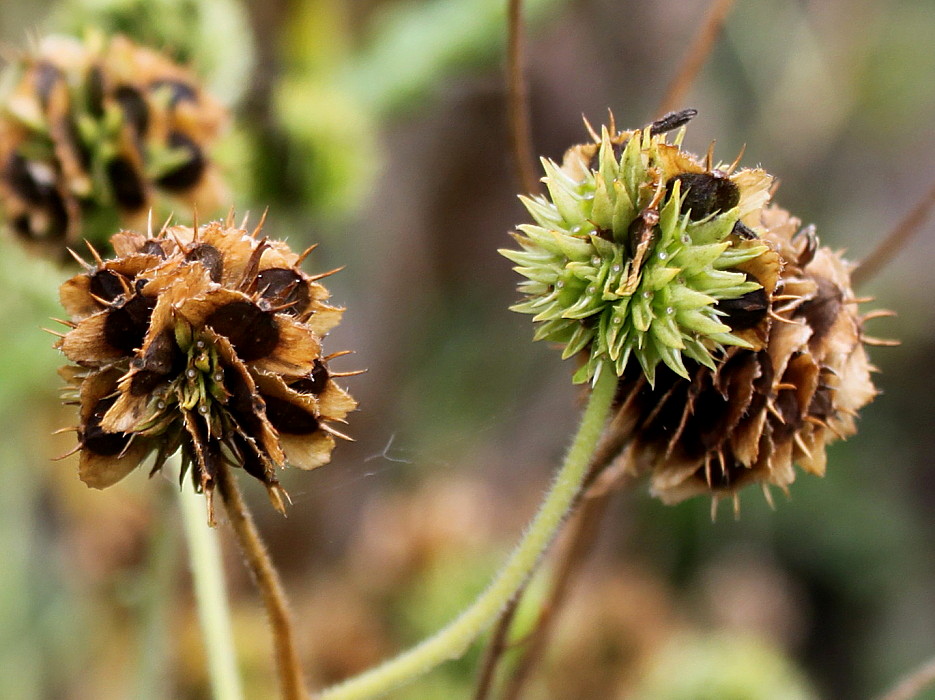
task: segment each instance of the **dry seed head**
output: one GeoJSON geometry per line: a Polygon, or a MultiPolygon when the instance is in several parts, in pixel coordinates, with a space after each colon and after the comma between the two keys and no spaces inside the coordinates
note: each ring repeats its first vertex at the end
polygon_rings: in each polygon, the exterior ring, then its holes
{"type": "Polygon", "coordinates": [[[170,226],[151,237],[124,231],[111,239],[117,258],[86,265],[86,271],[64,282],[59,293],[73,328],[56,344],[75,365],[62,368],[72,398],[79,403],[79,477],[89,485],[101,489],[116,483],[155,451],[154,473],[177,450],[182,449],[183,473],[190,468],[196,489],[211,495],[218,466],[222,461],[242,468],[265,484],[275,505],[282,510],[282,493],[275,471],[287,463],[308,470],[329,462],[336,437],[345,437],[330,424],[342,421],[357,404],[336,382],[321,351],[321,339],[338,323],[343,309],[327,305],[328,290],[298,267],[302,259],[283,242],[261,239],[234,225],[230,218],[200,227],[170,226]]]}
{"type": "Polygon", "coordinates": [[[740,487],[759,482],[767,495],[769,486],[787,487],[795,479],[794,463],[813,475],[825,473],[827,443],[856,433],[856,413],[877,394],[863,342],[862,321],[850,282],[849,266],[839,254],[819,245],[812,226],[801,229],[799,221],[777,206],[760,211],[757,229],[765,243],[782,259],[782,271],[768,300],[768,310],[754,329],[767,340],[759,349],[730,347],[713,369],[696,363],[690,366],[688,380],[666,369],[658,374],[653,386],[638,372],[629,370],[620,378],[617,427],[630,437],[624,458],[634,472],[650,475],[652,491],[668,504],[699,494],[736,497],[740,487]]]}
{"type": "Polygon", "coordinates": [[[227,118],[223,107],[200,87],[198,80],[188,71],[157,52],[139,46],[119,35],[108,39],[93,34],[84,42],[65,36],[47,36],[4,71],[5,92],[0,99],[0,200],[7,225],[21,241],[39,246],[46,254],[67,259],[66,247],[74,247],[84,238],[103,248],[118,222],[129,227],[142,227],[151,208],[171,197],[185,206],[208,214],[227,204],[228,194],[207,152],[227,118]]]}
{"type": "Polygon", "coordinates": [[[565,358],[583,353],[587,360],[575,375],[575,382],[585,382],[606,368],[620,377],[635,360],[651,384],[660,362],[682,377],[689,377],[686,361],[713,368],[726,347],[759,348],[764,340],[748,330],[765,310],[765,302],[779,273],[778,257],[755,234],[759,213],[768,200],[772,178],[762,170],[712,166],[679,149],[684,130],[669,145],[666,131],[687,121],[694,112],[688,111],[683,119],[673,114],[643,129],[616,133],[604,128],[595,142],[568,149],[560,166],[543,159],[549,195],[521,198],[536,224],[521,225],[515,237],[522,250],[502,250],[526,279],[518,286],[526,298],[512,309],[531,314],[539,325],[535,337],[563,344],[565,358]]]}

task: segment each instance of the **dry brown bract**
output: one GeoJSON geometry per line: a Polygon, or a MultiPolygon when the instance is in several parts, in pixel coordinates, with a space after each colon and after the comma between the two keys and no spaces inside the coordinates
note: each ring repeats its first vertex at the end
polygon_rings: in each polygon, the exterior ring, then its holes
{"type": "Polygon", "coordinates": [[[768,294],[768,304],[739,299],[728,311],[725,322],[755,345],[753,349],[729,348],[714,370],[695,364],[687,381],[668,370],[658,373],[653,387],[636,367],[624,374],[618,389],[619,423],[631,438],[624,456],[632,471],[651,474],[652,491],[669,504],[702,493],[710,493],[716,498],[732,495],[749,483],[760,482],[769,497],[768,484],[785,489],[795,478],[794,463],[813,474],[824,474],[826,443],[855,433],[855,413],[875,396],[862,327],[850,281],[849,265],[838,254],[820,246],[811,227],[799,231],[800,222],[778,207],[764,208],[758,233],[777,255],[780,263],[773,274],[751,270],[768,294]]]}
{"type": "Polygon", "coordinates": [[[81,412],[78,427],[79,475],[87,485],[102,489],[122,479],[152,452],[157,453],[152,472],[160,470],[168,456],[181,448],[183,457],[182,477],[190,467],[195,487],[210,497],[220,461],[242,468],[265,484],[275,507],[283,510],[283,495],[275,470],[287,463],[308,470],[329,462],[338,432],[328,423],[343,420],[357,403],[332,380],[335,376],[321,353],[321,338],[338,323],[343,310],[324,303],[330,293],[317,281],[331,272],[309,277],[298,268],[307,253],[295,255],[286,244],[234,227],[231,219],[197,228],[172,226],[154,237],[123,231],[111,240],[118,257],[91,265],[62,285],[59,296],[71,319],[58,346],[75,365],[61,371],[81,412]]]}

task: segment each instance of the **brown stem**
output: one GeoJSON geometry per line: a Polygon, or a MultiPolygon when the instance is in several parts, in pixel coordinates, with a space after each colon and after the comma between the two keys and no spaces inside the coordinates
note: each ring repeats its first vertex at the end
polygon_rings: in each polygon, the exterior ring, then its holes
{"type": "Polygon", "coordinates": [[[522,0],[509,0],[508,13],[508,65],[507,72],[508,110],[511,146],[516,170],[523,190],[528,193],[536,193],[539,189],[532,144],[527,85],[523,73],[523,49],[522,0]]]}
{"type": "Polygon", "coordinates": [[[239,546],[263,599],[274,638],[275,656],[283,700],[308,700],[309,696],[306,689],[296,649],[293,626],[284,591],[278,573],[260,536],[252,516],[227,465],[221,464],[218,470],[217,484],[239,546]]]}
{"type": "MultiPolygon", "coordinates": [[[[573,581],[574,575],[585,559],[599,533],[598,527],[611,493],[625,485],[630,476],[625,462],[614,465],[623,449],[629,431],[620,422],[621,411],[617,413],[605,429],[604,435],[593,456],[591,465],[583,485],[583,491],[573,509],[582,508],[573,516],[574,522],[562,558],[557,566],[553,587],[532,630],[523,642],[526,647],[506,688],[503,698],[517,698],[529,674],[546,647],[553,622],[573,581]]],[[[506,640],[516,612],[528,585],[528,580],[502,612],[492,633],[484,655],[473,700],[487,700],[491,695],[498,668],[509,646],[506,640]]]]}
{"type": "Polygon", "coordinates": [[[586,495],[582,500],[579,510],[572,523],[568,542],[557,565],[551,589],[541,608],[533,629],[525,640],[522,655],[515,666],[502,695],[502,700],[517,700],[537,663],[542,659],[559,614],[571,588],[576,575],[581,569],[599,534],[599,526],[613,491],[603,490],[594,495],[586,495]]]}
{"type": "Polygon", "coordinates": [[[893,688],[885,694],[879,697],[878,700],[910,700],[918,696],[919,693],[935,681],[935,657],[912,672],[904,678],[893,688]]]}
{"type": "Polygon", "coordinates": [[[682,106],[682,102],[710,53],[735,0],[715,0],[708,9],[705,21],[700,27],[694,41],[674,78],[669,85],[664,97],[661,102],[656,116],[659,117],[682,106]]]}
{"type": "Polygon", "coordinates": [[[507,640],[509,631],[530,579],[527,579],[514,595],[501,613],[492,632],[482,659],[475,689],[473,700],[488,700],[493,690],[497,669],[500,662],[508,648],[507,640]]]}
{"type": "Polygon", "coordinates": [[[853,271],[851,279],[853,286],[857,287],[866,282],[882,269],[885,265],[925,223],[935,203],[935,182],[932,187],[913,209],[885,236],[875,249],[861,261],[853,271]]]}

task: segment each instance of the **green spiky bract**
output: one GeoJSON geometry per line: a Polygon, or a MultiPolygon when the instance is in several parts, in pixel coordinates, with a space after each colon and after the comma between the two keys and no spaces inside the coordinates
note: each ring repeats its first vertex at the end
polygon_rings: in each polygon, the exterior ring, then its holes
{"type": "Polygon", "coordinates": [[[652,135],[649,128],[622,134],[612,139],[605,127],[597,154],[597,170],[581,156],[583,178],[577,178],[551,161],[543,159],[549,196],[520,197],[536,223],[521,225],[515,237],[522,250],[500,250],[526,279],[518,285],[527,298],[510,308],[533,315],[539,325],[534,338],[563,344],[563,359],[586,351],[587,360],[573,377],[576,383],[591,380],[605,368],[620,376],[634,356],[651,383],[659,361],[686,378],[685,357],[712,368],[725,345],[750,346],[730,330],[717,306],[719,300],[736,298],[760,288],[760,284],[735,268],[769,250],[765,245],[730,234],[743,213],[741,205],[693,221],[684,210],[685,193],[673,170],[672,145],[666,144],[664,135],[652,135]],[[644,214],[651,203],[659,219],[638,265],[634,230],[644,226],[644,214]],[[618,161],[613,145],[623,148],[618,161]]]}

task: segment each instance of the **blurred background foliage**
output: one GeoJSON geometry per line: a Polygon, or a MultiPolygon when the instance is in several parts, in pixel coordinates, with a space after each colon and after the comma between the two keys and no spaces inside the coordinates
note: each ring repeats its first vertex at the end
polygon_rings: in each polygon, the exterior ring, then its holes
{"type": "MultiPolygon", "coordinates": [[[[233,110],[234,124],[218,154],[237,193],[238,211],[270,209],[267,231],[302,246],[322,242],[306,266],[311,272],[347,265],[328,285],[348,312],[325,349],[356,351],[334,367],[370,371],[347,382],[361,405],[331,466],[283,476],[294,503],[286,520],[268,509],[259,490],[248,492],[293,600],[308,674],[316,685],[331,682],[377,661],[435,629],[481,588],[531,513],[575,423],[580,397],[569,381],[571,367],[547,346],[532,343],[528,320],[508,312],[517,280],[496,250],[523,216],[507,146],[504,80],[505,0],[341,0],[35,2],[0,1],[0,35],[9,52],[47,31],[80,31],[82,24],[121,30],[194,63],[233,110]]],[[[638,488],[620,495],[605,518],[602,536],[560,620],[553,646],[529,690],[530,698],[858,698],[871,696],[935,652],[935,373],[929,363],[935,355],[935,241],[931,224],[864,290],[900,316],[873,322],[871,333],[903,339],[902,347],[873,349],[883,394],[863,412],[860,434],[832,449],[827,478],[801,477],[771,511],[758,493],[744,493],[742,518],[711,521],[703,498],[667,509],[638,488]]],[[[49,461],[71,447],[71,435],[48,436],[74,417],[57,403],[59,357],[40,328],[57,314],[56,287],[68,272],[28,256],[5,238],[0,257],[0,479],[0,674],[4,697],[14,699],[206,698],[209,694],[169,477],[149,480],[142,469],[108,492],[91,492],[78,482],[74,460],[49,461]]],[[[700,110],[686,144],[701,153],[713,139],[724,161],[746,144],[745,164],[761,164],[782,180],[776,200],[818,229],[824,243],[860,258],[926,192],[934,178],[935,2],[928,0],[740,0],[686,104],[700,110]]],[[[598,125],[609,107],[625,127],[647,123],[704,13],[706,1],[528,0],[528,70],[535,148],[553,159],[585,137],[581,114],[598,125]]],[[[237,643],[249,697],[270,697],[274,681],[264,615],[234,549],[228,549],[237,643]]],[[[479,652],[476,648],[392,698],[468,698],[479,652]]],[[[520,619],[531,621],[536,595],[520,619]]]]}

